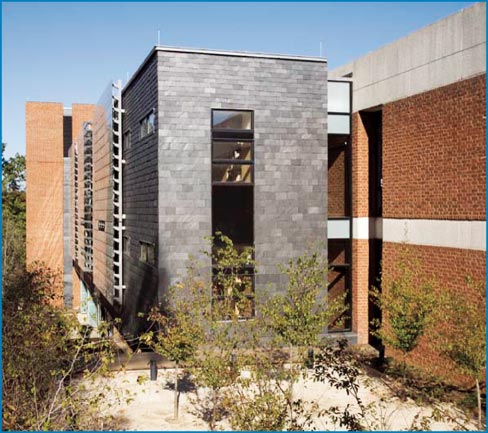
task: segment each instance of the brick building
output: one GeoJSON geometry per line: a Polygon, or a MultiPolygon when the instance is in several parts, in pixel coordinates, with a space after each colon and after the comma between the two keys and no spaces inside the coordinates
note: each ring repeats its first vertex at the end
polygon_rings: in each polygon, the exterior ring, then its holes
{"type": "MultiPolygon", "coordinates": [[[[330,72],[329,78],[349,77],[353,83],[352,146],[352,210],[350,214],[352,226],[352,268],[353,318],[360,343],[368,343],[368,322],[372,309],[368,302],[368,290],[377,280],[380,273],[387,279],[394,274],[401,249],[420,261],[422,274],[436,278],[443,290],[451,290],[463,297],[471,295],[464,279],[467,275],[481,281],[485,279],[486,254],[486,4],[478,3],[330,72]]],[[[415,354],[417,363],[432,363],[433,353],[425,345],[415,354]]]]}
{"type": "Polygon", "coordinates": [[[425,273],[441,275],[449,288],[458,288],[464,275],[485,278],[485,57],[486,43],[485,4],[476,4],[329,73],[325,59],[162,47],[154,47],[125,87],[111,86],[96,106],[73,105],[70,117],[60,104],[27,103],[27,261],[41,260],[64,273],[64,288],[60,288],[66,306],[81,309],[87,317],[122,316],[124,333],[138,332],[137,314],[158,302],[169,285],[184,273],[189,256],[205,247],[204,237],[218,229],[229,234],[237,245],[254,246],[259,270],[254,282],[253,310],[265,288],[282,282],[276,265],[305,251],[310,242],[321,243],[331,266],[329,291],[349,294],[349,319],[340,330],[353,341],[367,344],[369,316],[368,291],[382,270],[384,275],[393,272],[399,245],[407,246],[423,264],[425,273]]]}

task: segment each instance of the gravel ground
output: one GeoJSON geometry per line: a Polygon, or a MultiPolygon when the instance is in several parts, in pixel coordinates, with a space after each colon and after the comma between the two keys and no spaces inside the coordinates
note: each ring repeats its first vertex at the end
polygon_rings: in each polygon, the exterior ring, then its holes
{"type": "MultiPolygon", "coordinates": [[[[189,395],[195,395],[193,391],[180,393],[180,415],[177,421],[173,419],[173,392],[171,388],[173,369],[160,369],[157,381],[149,381],[149,373],[147,369],[116,372],[110,382],[113,394],[115,391],[131,394],[132,401],[117,402],[109,410],[117,419],[121,430],[140,431],[199,431],[208,430],[207,424],[192,413],[192,405],[189,399],[189,395]]],[[[376,430],[405,430],[410,428],[415,417],[428,416],[432,413],[432,407],[420,406],[411,401],[404,402],[391,395],[391,393],[379,379],[365,378],[360,394],[365,404],[375,401],[377,405],[375,420],[376,430]]],[[[321,409],[333,406],[344,406],[349,403],[353,403],[353,399],[343,391],[339,391],[322,383],[317,383],[310,380],[301,380],[294,388],[296,398],[301,398],[308,401],[316,401],[321,409]]],[[[463,423],[462,416],[448,405],[443,405],[442,409],[447,410],[454,415],[456,422],[435,422],[431,424],[431,430],[440,431],[455,430],[457,422],[463,423]]],[[[316,421],[318,430],[338,430],[340,429],[322,419],[316,421]]],[[[229,431],[229,426],[222,422],[218,428],[229,431]]],[[[466,427],[471,430],[477,430],[472,424],[466,427]]]]}

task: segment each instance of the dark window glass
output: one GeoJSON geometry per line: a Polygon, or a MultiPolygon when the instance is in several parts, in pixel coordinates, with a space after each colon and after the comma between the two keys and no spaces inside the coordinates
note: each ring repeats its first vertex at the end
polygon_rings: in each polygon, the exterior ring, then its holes
{"type": "MultiPolygon", "coordinates": [[[[212,233],[220,232],[231,239],[236,250],[240,252],[246,247],[253,247],[254,239],[253,166],[254,162],[253,147],[253,116],[251,111],[212,110],[212,233]]],[[[254,317],[254,269],[252,265],[238,270],[219,265],[216,260],[213,264],[213,307],[223,320],[237,317],[242,319],[254,317]]],[[[217,239],[212,249],[220,248],[217,239]]]]}
{"type": "Polygon", "coordinates": [[[153,265],[156,263],[155,246],[154,244],[146,242],[140,242],[140,255],[139,260],[150,264],[153,265]]]}
{"type": "Polygon", "coordinates": [[[141,120],[140,125],[140,138],[143,138],[148,135],[152,134],[155,130],[155,114],[156,113],[152,112],[151,113],[147,115],[144,119],[141,120]]]}
{"type": "Polygon", "coordinates": [[[212,110],[212,125],[213,129],[222,129],[245,130],[253,130],[252,119],[252,112],[248,111],[236,111],[216,110],[212,110]]]}
{"type": "Polygon", "coordinates": [[[331,324],[328,329],[332,332],[349,330],[351,325],[350,293],[349,284],[349,269],[337,267],[339,268],[332,267],[328,273],[329,285],[328,292],[330,301],[331,300],[343,301],[345,306],[347,306],[343,314],[339,314],[332,318],[331,324]]]}
{"type": "Polygon", "coordinates": [[[349,260],[348,255],[348,248],[351,242],[349,239],[328,239],[328,259],[329,265],[339,265],[348,264],[349,260]]]}
{"type": "Polygon", "coordinates": [[[212,166],[212,182],[239,183],[252,183],[252,165],[244,164],[215,164],[215,162],[212,166]]]}
{"type": "Polygon", "coordinates": [[[349,177],[347,159],[347,147],[343,146],[341,147],[329,148],[328,153],[328,213],[329,217],[342,217],[349,216],[348,197],[348,181],[349,177]]]}
{"type": "Polygon", "coordinates": [[[248,161],[252,160],[252,147],[251,142],[247,141],[213,141],[213,160],[243,160],[248,161]]]}
{"type": "Polygon", "coordinates": [[[231,239],[236,247],[243,246],[253,246],[254,241],[253,224],[253,188],[249,186],[213,186],[212,214],[213,218],[213,233],[219,231],[231,239]]]}

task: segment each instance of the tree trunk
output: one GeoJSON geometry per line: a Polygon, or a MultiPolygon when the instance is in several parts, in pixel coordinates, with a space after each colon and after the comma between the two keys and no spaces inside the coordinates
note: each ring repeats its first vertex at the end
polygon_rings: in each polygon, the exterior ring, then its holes
{"type": "Polygon", "coordinates": [[[210,428],[213,432],[215,429],[216,417],[216,413],[217,407],[216,409],[217,403],[216,405],[217,400],[217,396],[216,391],[214,388],[212,391],[212,412],[210,426],[210,428]]]}
{"type": "Polygon", "coordinates": [[[476,379],[477,403],[478,405],[478,429],[481,430],[482,430],[482,415],[481,398],[481,394],[479,381],[480,380],[476,379]]]}
{"type": "Polygon", "coordinates": [[[293,395],[294,387],[292,367],[293,353],[293,345],[289,344],[289,368],[290,372],[289,379],[290,377],[289,398],[290,420],[292,423],[293,421],[293,395]]]}
{"type": "Polygon", "coordinates": [[[402,359],[402,383],[405,384],[406,378],[406,368],[407,370],[406,361],[407,353],[404,353],[402,359]]]}
{"type": "Polygon", "coordinates": [[[175,365],[175,369],[174,384],[175,382],[174,389],[174,419],[177,420],[178,418],[179,401],[178,382],[178,362],[176,362],[175,365]]]}

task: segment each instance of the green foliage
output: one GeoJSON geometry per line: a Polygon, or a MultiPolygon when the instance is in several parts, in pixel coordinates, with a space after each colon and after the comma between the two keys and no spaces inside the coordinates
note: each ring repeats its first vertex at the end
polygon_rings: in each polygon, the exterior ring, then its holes
{"type": "Polygon", "coordinates": [[[2,359],[3,363],[2,388],[3,430],[91,430],[111,426],[111,420],[99,413],[107,406],[108,387],[100,381],[113,358],[111,343],[107,337],[108,326],[97,331],[98,337],[95,341],[90,337],[93,329],[81,327],[74,316],[61,309],[52,306],[53,295],[51,289],[59,277],[48,270],[40,268],[34,268],[28,271],[20,272],[3,281],[2,359]],[[93,382],[96,386],[89,386],[93,382]]]}
{"type": "Polygon", "coordinates": [[[235,247],[229,238],[218,232],[215,238],[210,239],[210,252],[203,252],[213,265],[211,276],[206,272],[204,267],[192,260],[183,279],[170,289],[169,299],[166,303],[165,310],[153,310],[148,318],[157,325],[157,329],[152,329],[142,337],[155,351],[175,362],[176,367],[175,380],[175,419],[178,415],[178,368],[181,363],[185,364],[191,373],[196,384],[209,390],[210,396],[197,396],[194,402],[197,413],[208,422],[210,429],[215,429],[223,409],[221,390],[234,382],[238,370],[239,360],[236,354],[236,350],[245,346],[245,333],[239,323],[242,313],[249,310],[249,295],[252,282],[250,271],[253,267],[252,249],[246,248],[240,251],[235,247]]]}
{"type": "Polygon", "coordinates": [[[373,301],[380,309],[383,315],[382,322],[374,321],[373,324],[376,328],[375,334],[381,338],[384,344],[399,350],[403,353],[403,369],[405,373],[405,357],[418,346],[420,339],[435,321],[433,312],[437,305],[438,299],[434,290],[434,282],[425,280],[420,273],[418,262],[404,255],[396,266],[398,276],[390,280],[382,281],[382,292],[375,288],[371,292],[373,301]]]}
{"type": "Polygon", "coordinates": [[[327,409],[322,415],[328,415],[334,424],[352,431],[371,429],[368,418],[369,412],[373,409],[371,405],[365,405],[359,395],[360,388],[359,379],[361,371],[354,358],[348,350],[348,345],[347,340],[341,339],[335,344],[327,344],[321,348],[314,361],[314,380],[328,383],[336,389],[344,390],[347,395],[351,395],[354,399],[355,405],[348,404],[343,409],[337,406],[333,406],[327,409]]]}
{"type": "Polygon", "coordinates": [[[231,426],[237,430],[308,430],[314,426],[313,417],[317,410],[316,403],[308,403],[293,397],[293,387],[300,377],[308,375],[304,357],[308,347],[318,344],[322,333],[335,317],[344,311],[344,299],[329,300],[327,294],[327,263],[316,253],[309,253],[290,261],[280,269],[287,279],[286,287],[268,300],[261,308],[261,312],[248,327],[248,351],[242,362],[246,366],[247,376],[238,375],[233,384],[225,389],[225,405],[231,426]],[[290,352],[288,358],[283,351],[284,346],[288,346],[290,352]],[[298,349],[293,358],[293,348],[298,349]]]}
{"type": "Polygon", "coordinates": [[[439,334],[438,347],[443,355],[455,362],[463,373],[474,379],[482,380],[486,361],[486,333],[485,310],[485,285],[484,281],[477,282],[467,276],[466,281],[466,290],[460,290],[455,293],[450,292],[445,295],[445,300],[442,317],[445,326],[440,327],[439,334]],[[459,293],[471,292],[473,296],[463,296],[459,293]]]}
{"type": "MultiPolygon", "coordinates": [[[[229,238],[217,232],[215,237],[209,239],[211,243],[211,252],[204,253],[212,262],[212,275],[202,278],[210,285],[205,292],[206,296],[199,298],[204,302],[191,309],[200,312],[199,318],[203,336],[200,354],[196,358],[191,372],[197,385],[208,390],[209,395],[204,397],[198,394],[194,402],[197,413],[207,421],[210,429],[214,430],[225,411],[222,391],[236,380],[242,365],[241,352],[247,347],[246,343],[249,339],[245,324],[239,322],[243,313],[250,310],[250,300],[247,295],[251,293],[252,283],[251,269],[254,269],[253,251],[250,247],[239,251],[229,238]]],[[[204,285],[200,277],[200,287],[204,285]]]]}
{"type": "Polygon", "coordinates": [[[281,342],[290,346],[299,346],[306,347],[318,344],[322,332],[331,324],[332,320],[343,312],[345,308],[343,299],[329,300],[327,294],[328,281],[327,276],[328,269],[326,261],[316,253],[309,253],[288,262],[287,266],[281,266],[280,269],[287,278],[287,286],[283,293],[275,294],[263,308],[263,314],[265,325],[281,342]]]}
{"type": "Polygon", "coordinates": [[[281,381],[286,379],[282,366],[267,350],[252,350],[246,362],[246,372],[238,376],[232,386],[225,390],[224,405],[227,409],[229,423],[234,430],[255,431],[277,431],[284,430],[287,424],[288,415],[287,398],[286,392],[281,385],[281,381]]]}
{"type": "Polygon", "coordinates": [[[2,268],[4,277],[13,272],[22,271],[25,265],[25,231],[26,203],[24,186],[25,182],[25,157],[17,154],[9,159],[5,159],[4,154],[6,145],[2,142],[2,248],[2,268]]]}
{"type": "Polygon", "coordinates": [[[275,344],[289,346],[289,360],[286,396],[289,413],[289,420],[290,424],[296,424],[297,416],[295,409],[297,402],[294,401],[293,388],[299,377],[306,372],[305,363],[305,352],[307,348],[318,344],[321,335],[332,322],[346,310],[345,298],[332,299],[328,297],[328,269],[326,261],[317,253],[308,253],[289,261],[286,266],[280,266],[280,270],[287,277],[287,284],[285,290],[271,297],[263,308],[262,318],[264,328],[268,330],[274,339],[275,344]],[[293,353],[295,348],[299,349],[298,358],[294,364],[293,353]]]}
{"type": "Polygon", "coordinates": [[[486,308],[486,287],[484,281],[474,281],[471,277],[466,277],[466,286],[461,290],[444,294],[443,301],[442,316],[437,318],[441,324],[436,341],[436,345],[440,353],[456,364],[460,371],[474,380],[476,384],[478,408],[478,425],[481,429],[481,395],[479,383],[483,380],[486,364],[486,308]],[[461,297],[460,293],[469,294],[461,297]]]}

